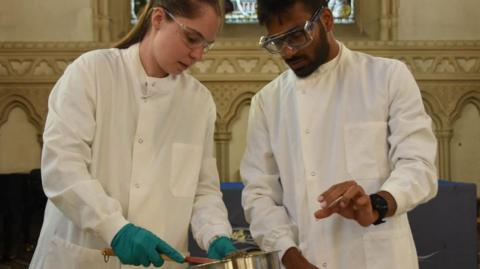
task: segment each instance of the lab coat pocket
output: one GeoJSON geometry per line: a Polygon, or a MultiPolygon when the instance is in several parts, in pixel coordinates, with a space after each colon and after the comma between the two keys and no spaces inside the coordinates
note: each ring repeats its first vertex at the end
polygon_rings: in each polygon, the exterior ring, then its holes
{"type": "Polygon", "coordinates": [[[119,264],[116,258],[111,258],[108,263],[105,263],[103,255],[101,254],[101,250],[87,248],[73,244],[62,239],[57,236],[54,236],[51,242],[47,255],[46,255],[43,268],[61,268],[84,269],[84,268],[95,269],[116,268],[119,264]]]}
{"type": "MultiPolygon", "coordinates": [[[[397,230],[384,230],[380,231],[369,232],[364,235],[365,258],[367,264],[366,268],[373,269],[383,269],[387,268],[392,269],[417,268],[418,265],[412,257],[416,257],[415,250],[411,245],[409,240],[410,238],[408,233],[397,230]]],[[[371,228],[379,228],[375,226],[371,228]]]]}
{"type": "Polygon", "coordinates": [[[389,169],[388,164],[388,152],[387,129],[387,124],[384,122],[363,122],[361,123],[347,123],[344,128],[344,133],[347,168],[349,175],[355,179],[383,179],[387,177],[389,169]]]}
{"type": "Polygon", "coordinates": [[[174,143],[172,147],[172,161],[171,165],[170,188],[173,195],[177,197],[193,197],[195,192],[199,177],[202,160],[202,148],[199,146],[180,143],[174,143]]]}

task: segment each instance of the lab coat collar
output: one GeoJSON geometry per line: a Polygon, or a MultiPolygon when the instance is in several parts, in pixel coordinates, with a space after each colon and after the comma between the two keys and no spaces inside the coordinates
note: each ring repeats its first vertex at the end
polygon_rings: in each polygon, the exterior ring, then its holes
{"type": "Polygon", "coordinates": [[[145,91],[145,87],[147,87],[149,92],[148,95],[150,95],[169,92],[173,90],[175,85],[183,74],[180,74],[175,76],[170,74],[165,77],[161,78],[148,76],[141,62],[139,52],[139,43],[136,43],[128,48],[126,53],[134,72],[139,79],[141,88],[145,91]]]}

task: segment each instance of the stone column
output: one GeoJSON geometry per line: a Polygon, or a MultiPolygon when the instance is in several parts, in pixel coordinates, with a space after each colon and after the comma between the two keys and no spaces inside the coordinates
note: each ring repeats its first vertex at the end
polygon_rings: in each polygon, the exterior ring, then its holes
{"type": "Polygon", "coordinates": [[[111,42],[111,34],[110,27],[111,19],[109,15],[109,5],[108,0],[92,0],[93,14],[94,35],[95,41],[102,42],[111,42]]]}
{"type": "Polygon", "coordinates": [[[229,173],[229,145],[232,138],[231,132],[225,131],[216,131],[214,136],[216,144],[216,152],[217,164],[219,172],[219,177],[222,182],[226,182],[231,180],[229,173]]]}
{"type": "Polygon", "coordinates": [[[438,166],[439,170],[439,178],[451,180],[451,167],[450,162],[451,164],[450,153],[450,142],[453,136],[453,129],[443,129],[435,131],[436,136],[438,140],[438,152],[439,162],[438,166]]]}
{"type": "Polygon", "coordinates": [[[391,0],[381,0],[381,4],[380,25],[380,40],[385,41],[387,41],[391,39],[390,32],[392,22],[391,21],[391,11],[390,13],[391,7],[391,0]]]}

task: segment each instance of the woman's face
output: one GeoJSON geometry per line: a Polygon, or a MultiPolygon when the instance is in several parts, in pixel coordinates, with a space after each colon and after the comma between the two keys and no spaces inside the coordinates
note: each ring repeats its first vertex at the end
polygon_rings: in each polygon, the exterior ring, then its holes
{"type": "Polygon", "coordinates": [[[150,43],[149,50],[150,58],[154,60],[153,64],[156,65],[158,70],[168,74],[176,75],[182,72],[196,62],[202,59],[204,52],[204,47],[215,40],[218,31],[220,26],[220,20],[213,8],[207,5],[202,5],[197,17],[192,19],[184,17],[172,15],[166,10],[160,7],[153,11],[151,20],[152,26],[150,35],[147,35],[150,43]]]}

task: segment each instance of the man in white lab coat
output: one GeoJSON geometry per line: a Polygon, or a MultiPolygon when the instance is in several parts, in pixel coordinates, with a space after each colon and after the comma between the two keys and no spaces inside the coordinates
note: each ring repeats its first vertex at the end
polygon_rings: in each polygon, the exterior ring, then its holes
{"type": "Polygon", "coordinates": [[[406,213],[419,204],[427,201],[437,194],[437,177],[434,163],[436,155],[436,141],[431,128],[431,120],[424,110],[419,89],[412,75],[404,64],[396,60],[374,57],[349,50],[334,38],[332,12],[328,9],[326,1],[310,0],[258,0],[259,22],[265,25],[268,33],[259,43],[271,53],[279,53],[290,68],[261,90],[252,100],[247,137],[247,148],[241,164],[241,174],[245,184],[242,201],[251,232],[257,243],[266,251],[279,250],[283,265],[287,268],[402,269],[418,268],[416,251],[406,213]]]}

